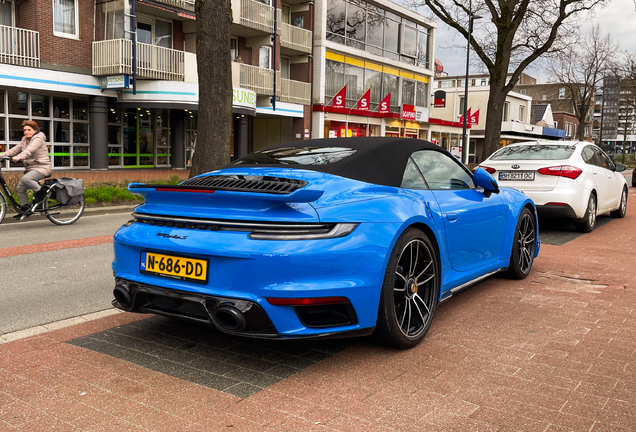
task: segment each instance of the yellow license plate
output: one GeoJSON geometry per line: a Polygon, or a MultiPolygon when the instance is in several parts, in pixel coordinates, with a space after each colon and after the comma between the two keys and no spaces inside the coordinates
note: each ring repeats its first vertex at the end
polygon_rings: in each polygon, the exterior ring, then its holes
{"type": "Polygon", "coordinates": [[[141,254],[140,267],[141,272],[183,280],[205,283],[208,278],[208,260],[202,259],[197,259],[179,256],[152,253],[143,251],[141,254]]]}

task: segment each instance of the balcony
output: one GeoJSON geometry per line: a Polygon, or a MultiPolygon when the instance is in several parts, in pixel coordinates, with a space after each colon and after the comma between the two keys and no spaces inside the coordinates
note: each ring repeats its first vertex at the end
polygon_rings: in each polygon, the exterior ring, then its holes
{"type": "MultiPolygon", "coordinates": [[[[273,70],[244,64],[238,64],[239,68],[239,86],[243,88],[251,90],[262,95],[272,95],[273,91],[273,70]]],[[[311,85],[308,83],[281,78],[279,73],[276,75],[277,81],[277,101],[306,105],[310,105],[311,89],[311,85]]],[[[236,64],[237,63],[233,63],[233,71],[236,64]]]]}
{"type": "Polygon", "coordinates": [[[0,63],[22,66],[33,67],[40,67],[40,54],[39,32],[8,26],[0,25],[0,63]]]}
{"type": "Polygon", "coordinates": [[[193,12],[195,11],[195,0],[154,0],[160,3],[165,4],[171,6],[186,10],[193,12]]]}
{"type": "MultiPolygon", "coordinates": [[[[185,81],[185,52],[149,44],[137,43],[137,78],[143,78],[173,81],[185,81]]],[[[115,39],[103,41],[93,42],[92,59],[92,75],[101,76],[123,74],[132,75],[132,41],[125,39],[115,39]]]]}
{"type": "Polygon", "coordinates": [[[311,53],[312,45],[312,32],[302,28],[283,23],[279,23],[279,27],[281,51],[287,50],[307,54],[311,53]]]}
{"type": "Polygon", "coordinates": [[[257,0],[231,0],[233,17],[232,34],[245,37],[261,36],[261,35],[274,33],[274,8],[257,0]]]}

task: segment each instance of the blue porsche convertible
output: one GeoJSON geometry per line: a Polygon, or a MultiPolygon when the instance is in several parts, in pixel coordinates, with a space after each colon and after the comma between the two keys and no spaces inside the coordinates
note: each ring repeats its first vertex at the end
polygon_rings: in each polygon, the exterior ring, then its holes
{"type": "Polygon", "coordinates": [[[227,333],[262,338],[324,338],[374,334],[382,342],[406,349],[417,345],[428,331],[438,303],[469,286],[501,271],[518,280],[529,274],[540,247],[535,206],[525,195],[514,189],[503,188],[482,168],[472,173],[443,148],[425,141],[384,137],[300,141],[274,146],[239,159],[224,168],[195,177],[177,185],[129,184],[129,191],[144,196],[145,203],[135,208],[132,219],[117,231],[114,238],[114,306],[125,311],[157,314],[210,324],[227,333]]]}

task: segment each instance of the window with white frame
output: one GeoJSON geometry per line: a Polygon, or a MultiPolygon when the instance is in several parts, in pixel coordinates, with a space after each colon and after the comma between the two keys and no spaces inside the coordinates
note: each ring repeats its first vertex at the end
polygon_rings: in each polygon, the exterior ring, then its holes
{"type": "Polygon", "coordinates": [[[524,122],[525,120],[525,105],[524,107],[523,105],[519,107],[519,121],[524,122]]]}
{"type": "Polygon", "coordinates": [[[505,122],[509,121],[510,102],[505,102],[504,105],[503,117],[503,121],[505,122]]]}
{"type": "Polygon", "coordinates": [[[9,26],[14,26],[13,17],[14,16],[13,12],[14,2],[0,2],[0,25],[9,26]]]}
{"type": "Polygon", "coordinates": [[[259,49],[259,67],[261,68],[270,69],[271,67],[270,54],[271,48],[266,46],[261,46],[259,49]]]}
{"type": "Polygon", "coordinates": [[[231,61],[235,61],[237,59],[238,55],[238,39],[236,38],[232,38],[230,39],[231,45],[230,43],[231,49],[231,61]]]}
{"type": "Polygon", "coordinates": [[[526,89],[520,89],[520,94],[525,95],[526,95],[526,89]]]}
{"type": "Polygon", "coordinates": [[[78,38],[79,36],[78,19],[78,0],[53,0],[53,31],[55,36],[78,38]]]}
{"type": "Polygon", "coordinates": [[[563,87],[562,87],[560,88],[559,89],[559,99],[565,99],[565,90],[567,90],[563,87]]]}

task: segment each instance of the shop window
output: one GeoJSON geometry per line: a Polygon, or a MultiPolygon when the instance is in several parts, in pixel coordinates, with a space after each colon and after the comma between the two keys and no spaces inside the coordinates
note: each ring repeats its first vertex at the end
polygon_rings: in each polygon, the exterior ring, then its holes
{"type": "Polygon", "coordinates": [[[24,92],[17,91],[11,90],[7,90],[8,98],[8,109],[9,114],[28,116],[28,93],[24,92]]]}
{"type": "Polygon", "coordinates": [[[364,68],[347,64],[345,66],[345,82],[347,86],[346,92],[347,106],[352,107],[356,104],[357,100],[362,96],[365,90],[364,85],[364,68]]]}
{"type": "Polygon", "coordinates": [[[168,166],[170,163],[170,110],[157,110],[156,130],[157,130],[156,136],[157,136],[156,144],[157,154],[157,159],[156,166],[168,166]]]}
{"type": "Polygon", "coordinates": [[[78,7],[77,0],[53,0],[53,25],[54,35],[57,36],[77,38],[79,37],[78,26],[78,7]]]}
{"type": "Polygon", "coordinates": [[[56,143],[71,143],[71,138],[70,127],[71,123],[67,122],[53,121],[53,141],[56,143]]]}
{"type": "Polygon", "coordinates": [[[402,104],[415,105],[415,81],[408,80],[403,78],[402,83],[402,104]]]}
{"type": "Polygon", "coordinates": [[[31,115],[35,117],[49,117],[49,96],[40,95],[32,94],[31,97],[31,115]]]}
{"type": "Polygon", "coordinates": [[[423,107],[429,107],[428,83],[418,82],[416,92],[416,105],[423,107]]]}
{"type": "Polygon", "coordinates": [[[70,119],[69,99],[67,98],[53,97],[53,117],[61,119],[70,119]]]}
{"type": "Polygon", "coordinates": [[[388,137],[400,137],[400,128],[395,126],[386,126],[385,131],[385,136],[388,137]]]}
{"type": "Polygon", "coordinates": [[[78,120],[83,120],[88,121],[88,100],[73,99],[73,119],[78,120]]]}

